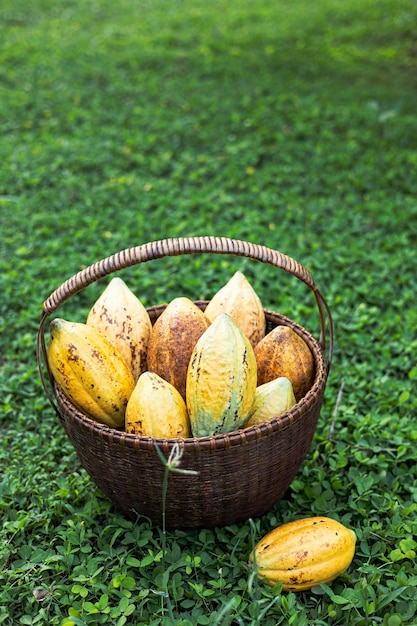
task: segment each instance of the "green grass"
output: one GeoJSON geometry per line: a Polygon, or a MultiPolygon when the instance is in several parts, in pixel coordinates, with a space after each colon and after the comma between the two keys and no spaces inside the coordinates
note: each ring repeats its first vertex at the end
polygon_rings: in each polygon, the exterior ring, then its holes
{"type": "MultiPolygon", "coordinates": [[[[0,21],[0,247],[0,321],[2,349],[0,359],[0,624],[98,625],[179,624],[330,626],[357,625],[412,626],[417,608],[417,550],[416,303],[415,287],[417,230],[416,3],[412,0],[233,1],[82,1],[3,0],[0,21]],[[332,308],[336,331],[336,350],[317,431],[309,453],[287,495],[263,518],[225,528],[163,532],[146,521],[127,522],[98,491],[80,464],[44,394],[37,371],[35,344],[42,302],[60,283],[83,267],[124,248],[162,238],[207,234],[242,238],[283,251],[308,267],[332,308]],[[272,527],[294,518],[327,514],[355,529],[359,541],[350,570],[329,586],[295,595],[264,587],[246,566],[252,546],[272,527]]],[[[285,313],[317,334],[318,324],[311,295],[290,276],[248,260],[217,257],[163,259],[123,272],[124,279],[147,306],[178,296],[209,297],[238,267],[248,274],[267,307],[285,313]]],[[[96,284],[63,305],[63,317],[81,320],[102,287],[96,284]]]]}

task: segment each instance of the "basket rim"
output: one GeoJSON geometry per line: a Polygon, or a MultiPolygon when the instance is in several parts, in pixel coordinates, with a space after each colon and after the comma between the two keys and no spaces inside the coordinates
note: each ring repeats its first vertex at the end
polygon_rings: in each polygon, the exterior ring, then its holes
{"type": "MultiPolygon", "coordinates": [[[[303,419],[304,415],[316,402],[320,401],[325,389],[328,374],[328,370],[323,349],[315,337],[300,324],[281,314],[265,309],[266,318],[274,323],[285,322],[306,340],[313,355],[315,364],[315,378],[312,386],[303,398],[298,401],[292,408],[266,422],[253,426],[215,435],[200,437],[174,438],[157,438],[141,436],[110,427],[87,416],[73,404],[68,399],[55,381],[53,390],[60,409],[59,416],[63,419],[61,411],[95,435],[114,445],[120,444],[129,448],[144,449],[148,450],[157,446],[163,451],[170,452],[174,446],[187,449],[211,450],[223,449],[261,439],[270,435],[297,419],[303,419]]],[[[156,305],[146,310],[163,309],[165,305],[156,305]]],[[[195,301],[202,303],[206,301],[195,301]]]]}

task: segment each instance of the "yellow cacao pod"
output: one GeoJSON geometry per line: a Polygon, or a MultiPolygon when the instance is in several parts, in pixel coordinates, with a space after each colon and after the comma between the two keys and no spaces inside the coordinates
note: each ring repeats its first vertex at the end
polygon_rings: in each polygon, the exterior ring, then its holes
{"type": "Polygon", "coordinates": [[[262,423],[280,415],[291,408],[296,403],[291,382],[285,377],[280,377],[257,387],[253,403],[249,413],[248,419],[245,423],[245,428],[262,423]]]}
{"type": "Polygon", "coordinates": [[[128,433],[158,438],[167,438],[188,437],[190,433],[188,416],[185,402],[177,390],[168,382],[155,373],[146,371],[139,378],[127,405],[125,419],[125,428],[128,433]]]}
{"type": "Polygon", "coordinates": [[[243,273],[238,270],[225,285],[212,297],[205,310],[205,315],[212,322],[220,313],[227,313],[242,331],[249,339],[253,347],[264,337],[266,324],[265,316],[261,300],[243,273]]]}
{"type": "Polygon", "coordinates": [[[356,539],[356,533],[335,520],[325,517],[310,517],[287,523],[274,529],[264,536],[257,545],[249,561],[256,563],[257,576],[273,587],[277,582],[281,582],[283,590],[292,591],[303,591],[321,583],[330,583],[348,568],[354,556],[356,539]]]}
{"type": "Polygon", "coordinates": [[[200,308],[193,302],[185,297],[178,297],[170,302],[155,322],[151,332],[148,348],[147,361],[149,370],[156,373],[174,386],[185,400],[186,396],[186,381],[188,364],[193,350],[198,340],[208,327],[210,323],[200,308]]]}
{"type": "Polygon", "coordinates": [[[87,318],[87,324],[95,328],[107,337],[120,353],[131,370],[136,382],[141,373],[147,369],[146,361],[147,349],[152,326],[148,313],[143,305],[137,297],[129,288],[122,279],[114,277],[92,307],[87,318]]]}
{"type": "Polygon", "coordinates": [[[244,424],[253,401],[256,389],[256,362],[253,350],[249,340],[237,326],[228,314],[220,314],[199,339],[193,351],[188,368],[186,386],[186,399],[193,436],[198,437],[226,433],[239,428],[244,424]]]}
{"type": "Polygon", "coordinates": [[[291,381],[297,403],[313,385],[315,372],[313,356],[306,342],[289,326],[277,325],[254,348],[257,363],[258,379],[258,386],[280,377],[286,377],[291,381]]]}
{"type": "Polygon", "coordinates": [[[132,373],[119,353],[109,340],[96,329],[87,325],[56,318],[50,324],[51,339],[48,348],[48,362],[52,375],[68,399],[84,413],[100,422],[112,427],[123,427],[127,402],[135,386],[132,373]]]}

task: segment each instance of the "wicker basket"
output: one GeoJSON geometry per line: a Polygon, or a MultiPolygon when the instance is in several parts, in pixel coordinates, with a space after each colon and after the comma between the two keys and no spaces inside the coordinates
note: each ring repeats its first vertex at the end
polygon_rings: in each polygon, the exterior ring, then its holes
{"type": "MultiPolygon", "coordinates": [[[[155,443],[167,458],[176,443],[182,452],[181,468],[195,470],[193,474],[170,473],[165,512],[166,528],[198,528],[228,525],[265,514],[282,497],[297,473],[309,449],[316,427],[322,403],[333,350],[333,327],[329,307],[306,269],[294,260],[274,250],[251,243],[219,237],[196,237],[156,241],[119,252],[79,272],[56,289],[44,303],[38,334],[37,360],[44,389],[78,455],[81,463],[100,489],[124,515],[132,519],[145,516],[158,526],[162,521],[162,495],[165,468],[158,455],[155,443]],[[267,423],[226,434],[199,438],[177,439],[155,439],[128,434],[102,425],[83,414],[68,401],[54,381],[47,364],[45,334],[45,320],[69,298],[99,279],[122,269],[162,257],[202,253],[234,255],[251,258],[286,271],[305,283],[314,292],[320,319],[321,336],[317,341],[308,331],[288,318],[271,311],[265,310],[268,331],[280,323],[289,326],[306,341],[314,357],[316,375],[312,388],[291,410],[267,423]],[[329,339],[326,349],[326,335],[329,339]]],[[[152,321],[156,320],[165,307],[161,306],[147,309],[152,321]]],[[[203,309],[207,303],[199,301],[198,305],[203,309]]]]}

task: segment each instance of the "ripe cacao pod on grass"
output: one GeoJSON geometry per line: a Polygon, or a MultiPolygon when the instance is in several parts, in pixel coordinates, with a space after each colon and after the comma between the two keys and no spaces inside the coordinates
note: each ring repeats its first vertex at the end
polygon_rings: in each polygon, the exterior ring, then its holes
{"type": "Polygon", "coordinates": [[[251,564],[255,563],[257,574],[260,579],[273,586],[278,582],[282,582],[282,589],[286,591],[303,591],[321,583],[330,583],[349,567],[354,555],[356,540],[356,536],[354,532],[337,521],[326,517],[310,517],[287,523],[274,529],[265,535],[257,545],[249,560],[251,564]]]}

